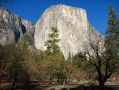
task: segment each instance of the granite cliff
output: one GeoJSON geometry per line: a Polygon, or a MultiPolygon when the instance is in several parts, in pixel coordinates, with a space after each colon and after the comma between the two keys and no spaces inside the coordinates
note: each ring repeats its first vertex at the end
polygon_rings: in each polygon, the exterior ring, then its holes
{"type": "Polygon", "coordinates": [[[96,31],[90,24],[87,18],[87,15],[86,10],[85,10],[81,8],[77,8],[65,5],[54,5],[45,10],[45,11],[42,16],[35,25],[35,26],[30,22],[27,20],[25,20],[18,16],[12,13],[6,9],[1,7],[0,8],[0,45],[5,45],[13,43],[19,41],[24,35],[28,35],[34,42],[36,48],[42,50],[43,52],[46,48],[44,43],[48,40],[48,36],[51,31],[51,27],[56,27],[58,30],[60,42],[58,44],[66,60],[67,58],[68,60],[69,54],[72,56],[73,56],[79,53],[85,53],[86,49],[87,50],[92,54],[93,54],[93,50],[91,50],[90,42],[91,43],[96,43],[100,40],[99,46],[100,44],[100,49],[104,49],[103,47],[104,39],[101,34],[96,31]]]}
{"type": "Polygon", "coordinates": [[[79,53],[83,53],[87,50],[89,50],[91,54],[93,54],[93,50],[91,50],[90,42],[91,43],[96,43],[100,40],[101,41],[99,45],[100,45],[101,49],[102,48],[101,44],[103,44],[103,38],[100,33],[99,33],[92,27],[88,21],[87,17],[86,10],[85,10],[81,8],[77,8],[65,5],[56,5],[49,7],[43,14],[41,18],[38,21],[35,26],[35,32],[34,36],[35,42],[35,46],[36,48],[41,50],[43,51],[47,48],[44,45],[47,40],[48,40],[48,36],[51,30],[51,27],[56,27],[58,29],[60,42],[58,44],[61,50],[62,51],[65,58],[66,59],[68,59],[69,55],[73,56],[79,53]]]}
{"type": "Polygon", "coordinates": [[[22,38],[23,36],[27,34],[28,35],[31,37],[32,40],[34,35],[34,30],[35,30],[33,25],[29,21],[22,19],[18,16],[12,13],[6,9],[1,7],[0,8],[0,45],[5,45],[10,44],[16,42],[22,38]]]}

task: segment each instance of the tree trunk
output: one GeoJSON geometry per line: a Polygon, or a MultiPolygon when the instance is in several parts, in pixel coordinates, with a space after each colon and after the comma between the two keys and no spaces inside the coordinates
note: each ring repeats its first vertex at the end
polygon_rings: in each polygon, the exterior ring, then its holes
{"type": "Polygon", "coordinates": [[[12,87],[12,89],[10,90],[14,90],[15,89],[16,79],[16,72],[13,78],[12,87]]]}
{"type": "Polygon", "coordinates": [[[12,88],[12,90],[16,89],[15,88],[15,81],[13,81],[12,88]]]}
{"type": "Polygon", "coordinates": [[[104,82],[103,81],[99,81],[99,90],[104,90],[104,82]]]}

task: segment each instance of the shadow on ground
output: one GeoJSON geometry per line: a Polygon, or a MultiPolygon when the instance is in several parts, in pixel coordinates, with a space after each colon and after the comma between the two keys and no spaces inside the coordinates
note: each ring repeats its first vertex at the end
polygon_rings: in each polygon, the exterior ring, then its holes
{"type": "MultiPolygon", "coordinates": [[[[80,85],[80,86],[69,88],[63,88],[60,90],[99,90],[99,87],[94,85],[87,86],[83,85],[80,85]]],[[[31,85],[25,88],[19,87],[16,87],[18,88],[13,90],[59,90],[55,88],[47,89],[44,88],[46,87],[38,87],[35,85],[31,85]]],[[[105,90],[119,90],[119,85],[111,85],[113,86],[109,85],[111,86],[105,86],[105,90]]],[[[12,90],[10,89],[0,89],[1,90],[12,90]]]]}
{"type": "MultiPolygon", "coordinates": [[[[99,90],[99,87],[94,85],[88,86],[80,85],[82,86],[80,86],[74,88],[69,89],[71,90],[99,90]]],[[[105,86],[105,90],[119,90],[119,86],[115,85],[111,86],[105,86]]],[[[68,90],[66,89],[61,89],[64,90],[68,90]]]]}

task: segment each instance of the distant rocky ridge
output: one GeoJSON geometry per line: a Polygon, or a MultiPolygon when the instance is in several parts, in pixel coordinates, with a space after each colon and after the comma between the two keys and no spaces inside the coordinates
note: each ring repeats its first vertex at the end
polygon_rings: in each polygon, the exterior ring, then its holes
{"type": "Polygon", "coordinates": [[[18,16],[12,13],[6,9],[1,7],[0,8],[0,43],[1,45],[5,45],[10,44],[16,42],[22,38],[23,36],[27,34],[28,35],[33,39],[35,29],[33,25],[29,21],[22,19],[18,16]]]}
{"type": "Polygon", "coordinates": [[[60,42],[58,44],[60,47],[61,51],[62,51],[65,58],[66,59],[68,59],[69,55],[74,56],[79,53],[85,53],[86,49],[87,50],[92,54],[93,54],[93,50],[91,50],[90,42],[91,43],[96,43],[100,40],[99,46],[100,44],[100,48],[101,50],[103,46],[102,44],[104,43],[104,39],[102,35],[96,31],[95,30],[89,23],[87,17],[86,10],[85,10],[81,8],[77,8],[65,5],[56,5],[49,7],[43,14],[42,16],[38,21],[35,26],[35,32],[34,37],[35,41],[35,45],[37,49],[41,49],[43,51],[47,48],[44,46],[46,41],[48,40],[48,36],[51,30],[51,27],[55,27],[57,28],[59,32],[59,36],[60,42]]]}
{"type": "Polygon", "coordinates": [[[89,23],[87,17],[86,11],[85,10],[81,8],[77,8],[65,5],[56,5],[49,7],[43,14],[42,16],[35,25],[35,26],[30,22],[27,20],[22,19],[18,16],[12,13],[6,9],[1,7],[0,8],[0,45],[4,45],[2,46],[9,44],[19,41],[24,35],[28,35],[32,40],[34,40],[35,47],[39,50],[45,51],[44,50],[46,49],[45,44],[45,43],[48,39],[48,36],[51,31],[51,27],[55,27],[58,29],[60,42],[58,44],[66,60],[67,58],[68,60],[69,54],[72,56],[73,56],[79,53],[83,53],[87,50],[90,51],[91,54],[93,54],[93,50],[91,50],[90,43],[95,43],[99,41],[100,40],[99,46],[100,44],[100,49],[104,49],[103,48],[104,39],[102,35],[96,31],[95,30],[89,23]]]}

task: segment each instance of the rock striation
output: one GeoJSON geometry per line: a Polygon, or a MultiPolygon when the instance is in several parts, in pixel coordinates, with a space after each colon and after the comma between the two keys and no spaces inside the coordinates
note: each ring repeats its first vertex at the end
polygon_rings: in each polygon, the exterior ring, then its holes
{"type": "Polygon", "coordinates": [[[51,27],[57,27],[59,33],[59,37],[60,41],[58,44],[61,50],[62,51],[65,58],[66,59],[68,59],[69,55],[73,56],[79,53],[83,53],[87,50],[89,50],[91,54],[93,54],[93,50],[91,50],[90,42],[91,43],[97,43],[100,39],[100,47],[102,47],[103,42],[104,38],[101,35],[101,34],[96,31],[95,30],[89,23],[87,17],[86,10],[85,10],[81,8],[77,8],[65,5],[56,5],[49,7],[43,14],[42,16],[35,25],[35,32],[34,36],[35,42],[35,47],[43,51],[46,49],[45,44],[45,43],[48,39],[48,36],[51,31],[51,27]]]}
{"type": "Polygon", "coordinates": [[[0,7],[0,45],[4,45],[2,46],[16,42],[22,38],[23,36],[27,34],[28,35],[33,39],[34,31],[35,30],[34,27],[29,21],[22,19],[18,16],[8,11],[7,9],[0,7]]]}

